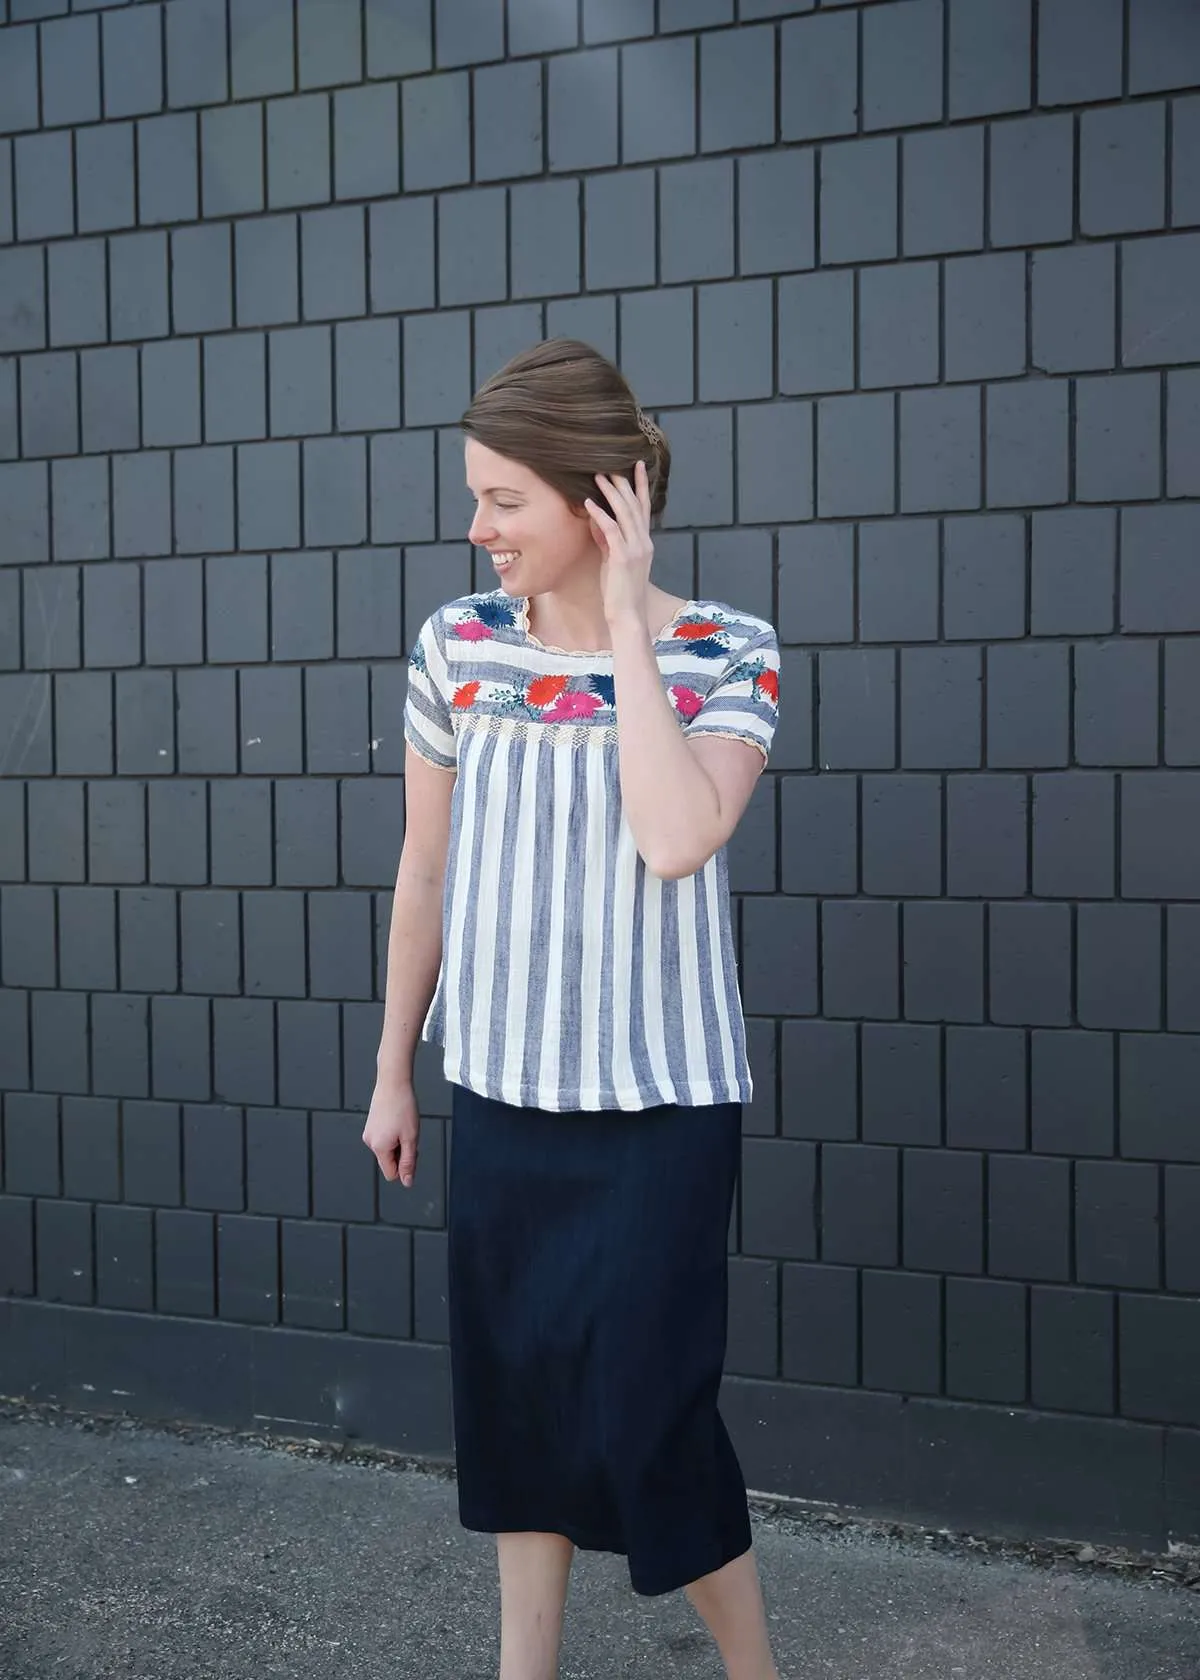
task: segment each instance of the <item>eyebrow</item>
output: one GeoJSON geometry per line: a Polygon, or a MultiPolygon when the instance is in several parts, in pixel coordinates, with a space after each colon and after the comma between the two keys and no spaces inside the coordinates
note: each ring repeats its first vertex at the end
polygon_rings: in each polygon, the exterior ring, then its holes
{"type": "Polygon", "coordinates": [[[475,492],[472,487],[468,483],[468,488],[472,494],[506,494],[520,496],[524,496],[525,493],[515,488],[502,486],[488,486],[479,492],[475,492]]]}

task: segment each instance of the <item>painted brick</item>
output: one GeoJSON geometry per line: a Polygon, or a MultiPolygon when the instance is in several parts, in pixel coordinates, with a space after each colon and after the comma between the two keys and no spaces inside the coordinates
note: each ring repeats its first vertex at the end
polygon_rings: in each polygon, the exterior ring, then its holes
{"type": "Polygon", "coordinates": [[[580,285],[580,193],[577,181],[547,181],[515,186],[510,190],[511,270],[511,290],[514,298],[578,292],[580,285]]]}
{"type": "Polygon", "coordinates": [[[734,262],[733,161],[713,159],[697,163],[677,165],[659,171],[661,276],[662,283],[723,278],[733,273],[734,262]]]}
{"type": "Polygon", "coordinates": [[[1152,765],[1158,760],[1159,651],[1152,642],[1128,641],[1082,645],[1075,650],[1074,669],[1075,692],[1073,713],[1075,757],[1081,765],[1152,765]]]}
{"type": "Polygon", "coordinates": [[[861,793],[863,890],[868,894],[917,897],[939,893],[941,872],[941,788],[939,779],[908,774],[901,776],[863,776],[861,793]]]}
{"type": "Polygon", "coordinates": [[[895,657],[890,651],[868,649],[824,651],[820,656],[820,761],[823,768],[889,769],[894,766],[895,748],[894,714],[895,657]]]}
{"type": "Polygon", "coordinates": [[[400,190],[399,113],[399,90],[391,83],[340,90],[334,97],[334,195],[339,198],[352,198],[395,195],[400,190]]]}
{"type": "Polygon", "coordinates": [[[1060,645],[1024,644],[989,648],[987,656],[988,697],[987,702],[988,763],[995,768],[1039,768],[1066,764],[1069,754],[1069,674],[1067,649],[1060,645]]]}
{"type": "Polygon", "coordinates": [[[219,668],[178,671],[176,677],[176,708],[177,760],[180,773],[195,775],[236,773],[238,761],[237,744],[236,686],[234,672],[219,668]]]}
{"type": "Polygon", "coordinates": [[[1161,374],[1144,373],[1078,380],[1076,384],[1076,495],[1080,501],[1132,500],[1153,498],[1159,493],[1162,473],[1162,397],[1161,374]]]}
{"type": "Polygon", "coordinates": [[[1000,515],[973,519],[951,519],[944,522],[945,549],[943,579],[944,634],[950,639],[977,640],[1021,637],[1025,630],[1025,560],[1024,521],[1012,516],[1000,515]]]}
{"type": "Polygon", "coordinates": [[[365,307],[367,279],[364,240],[365,226],[362,210],[356,206],[318,211],[301,216],[301,284],[304,319],[340,318],[361,314],[365,307]]]}
{"type": "Polygon", "coordinates": [[[902,649],[900,687],[901,761],[906,769],[977,769],[981,763],[982,687],[982,656],[978,649],[902,649]]]}
{"type": "MultiPolygon", "coordinates": [[[[547,155],[551,171],[597,168],[617,163],[619,152],[618,115],[618,51],[614,48],[604,48],[552,59],[549,66],[547,99],[548,103],[547,155]]],[[[496,112],[495,122],[507,129],[512,123],[512,111],[507,107],[496,112]]],[[[527,173],[523,170],[504,173],[527,173]]]]}
{"type": "Polygon", "coordinates": [[[237,325],[258,326],[294,321],[299,315],[297,226],[295,217],[284,215],[237,223],[235,235],[236,297],[237,325]]]}
{"type": "Polygon", "coordinates": [[[482,181],[539,174],[543,171],[543,68],[538,62],[485,67],[474,74],[473,102],[475,178],[482,181]]]}
{"type": "Polygon", "coordinates": [[[141,354],[143,438],[147,447],[199,443],[201,435],[199,342],[194,339],[172,340],[145,345],[141,354]]]}
{"type": "Polygon", "coordinates": [[[622,159],[627,163],[689,155],[696,149],[695,103],[696,99],[695,41],[689,38],[635,44],[622,48],[623,110],[622,125],[622,159]]]}
{"type": "Polygon", "coordinates": [[[1133,772],[1123,777],[1121,820],[1121,889],[1124,896],[1151,899],[1200,897],[1200,863],[1186,836],[1200,806],[1200,780],[1187,771],[1133,772]]]}
{"type": "Polygon", "coordinates": [[[23,240],[45,239],[72,233],[74,229],[71,136],[65,131],[18,137],[13,146],[15,172],[17,237],[23,240]]]}
{"type": "Polygon", "coordinates": [[[940,122],[943,116],[943,8],[940,0],[918,0],[912,5],[869,8],[863,12],[862,53],[863,79],[862,103],[864,128],[877,129],[940,122]]]}
{"type": "Polygon", "coordinates": [[[1200,495],[1200,370],[1171,371],[1167,376],[1167,451],[1166,482],[1168,496],[1200,495]]]}
{"type": "Polygon", "coordinates": [[[296,547],[300,540],[300,464],[298,446],[293,442],[240,445],[237,454],[237,471],[239,520],[238,547],[251,550],[296,547]]]}
{"type": "Polygon", "coordinates": [[[228,95],[227,55],[228,51],[226,9],[220,0],[182,0],[165,7],[168,104],[177,107],[210,105],[223,101],[228,95]]]}
{"type": "Polygon", "coordinates": [[[941,1287],[939,1279],[897,1273],[865,1271],[862,1276],[863,1386],[888,1389],[905,1395],[938,1393],[940,1388],[942,1324],[941,1287]]]}
{"type": "Polygon", "coordinates": [[[267,602],[266,561],[260,556],[245,555],[233,560],[215,556],[206,562],[205,598],[207,651],[209,660],[215,663],[241,663],[265,659],[267,655],[267,602]]]}
{"type": "Polygon", "coordinates": [[[198,214],[198,132],[196,116],[191,112],[163,116],[141,121],[137,125],[138,188],[139,222],[142,226],[194,220],[198,214]]]}
{"type": "Polygon", "coordinates": [[[1154,1289],[1161,1286],[1159,1258],[1159,1171],[1155,1165],[1123,1162],[1078,1162],[1075,1174],[1075,1237],[1077,1277],[1080,1283],[1154,1289]]]}
{"type": "Polygon", "coordinates": [[[77,225],[80,234],[133,226],[135,219],[134,127],[132,123],[107,124],[89,131],[88,145],[79,150],[76,161],[77,225]]]}
{"type": "Polygon", "coordinates": [[[936,381],[939,373],[939,320],[940,288],[937,264],[913,263],[892,267],[866,268],[859,277],[859,365],[861,385],[868,387],[917,385],[936,381]]]}
{"type": "Polygon", "coordinates": [[[1120,1152],[1127,1157],[1154,1160],[1196,1161],[1200,1153],[1189,1117],[1188,1090],[1196,1075],[1198,1041],[1191,1036],[1130,1033],[1122,1037],[1120,1075],[1120,1152]]]}
{"type": "Polygon", "coordinates": [[[1038,15],[1037,66],[1038,103],[1046,106],[1075,104],[1121,97],[1122,86],[1123,38],[1123,9],[1121,0],[1041,0],[1038,15]],[[1081,32],[1086,32],[1087,51],[1080,51],[1081,32]]]}
{"type": "Polygon", "coordinates": [[[874,1143],[902,1143],[936,1145],[941,1138],[941,1107],[940,1094],[941,1060],[939,1035],[935,1027],[864,1022],[861,1031],[861,1119],[863,1140],[874,1143]]]}
{"type": "Polygon", "coordinates": [[[754,953],[746,980],[746,1006],[749,1013],[762,1014],[769,1002],[773,1011],[789,1015],[815,1015],[817,1004],[817,921],[815,905],[803,900],[774,900],[754,897],[746,900],[743,907],[743,932],[746,949],[754,953]],[[768,989],[773,992],[773,1002],[766,997],[768,989]]]}
{"type": "Polygon", "coordinates": [[[933,130],[903,137],[903,250],[908,256],[978,249],[983,245],[984,196],[984,130],[955,128],[951,130],[933,130]]]}
{"type": "Polygon", "coordinates": [[[207,338],[203,341],[205,438],[209,443],[265,437],[266,429],[266,340],[263,334],[243,333],[235,336],[207,338]]]}
{"type": "Polygon", "coordinates": [[[785,1135],[851,1141],[858,1135],[858,1030],[854,1023],[816,1020],[784,1022],[782,1029],[784,1082],[786,1089],[806,1093],[804,1102],[786,1104],[782,1123],[785,1135]]]}
{"type": "Polygon", "coordinates": [[[859,1287],[857,1271],[848,1267],[792,1264],[783,1267],[782,1308],[782,1365],[784,1376],[794,1380],[855,1385],[858,1380],[859,1287]]]}
{"type": "Polygon", "coordinates": [[[895,502],[895,406],[892,396],[872,394],[824,398],[818,405],[818,512],[821,517],[891,513],[895,502]]]}
{"type": "Polygon", "coordinates": [[[983,1020],[984,1004],[983,916],[981,906],[968,903],[909,903],[904,906],[904,1013],[909,1020],[975,1022],[983,1020]]]}
{"type": "MultiPolygon", "coordinates": [[[[775,31],[769,27],[745,28],[723,35],[703,35],[700,39],[700,149],[708,151],[772,144],[776,136],[775,93],[775,31]]],[[[688,27],[693,27],[689,11],[688,27]]]]}
{"type": "Polygon", "coordinates": [[[951,1147],[981,1150],[1018,1150],[1026,1147],[1026,1034],[1005,1027],[963,1025],[946,1028],[946,1141],[951,1147]]]}
{"type": "Polygon", "coordinates": [[[1166,1231],[1165,1252],[1165,1273],[1167,1288],[1194,1293],[1200,1274],[1200,1255],[1197,1248],[1197,1234],[1200,1229],[1196,1214],[1200,1213],[1200,1172],[1191,1167],[1169,1167],[1165,1169],[1163,1205],[1166,1231]]]}
{"type": "Polygon", "coordinates": [[[982,1271],[984,1226],[983,1157],[976,1154],[923,1149],[905,1151],[902,1158],[903,1190],[903,1262],[906,1267],[927,1271],[977,1274],[982,1271]]]}
{"type": "Polygon", "coordinates": [[[745,406],[738,409],[738,509],[740,521],[779,521],[811,518],[813,509],[811,474],[813,421],[811,405],[800,401],[745,406]]]}
{"type": "Polygon", "coordinates": [[[894,1148],[830,1143],[823,1147],[821,1189],[822,1235],[821,1259],[827,1262],[882,1266],[895,1266],[898,1256],[898,1202],[899,1152],[894,1148]]]}
{"type": "Polygon", "coordinates": [[[1102,1292],[1058,1287],[1034,1287],[1030,1293],[1030,1321],[1031,1399],[1035,1405],[1055,1410],[1102,1414],[1113,1410],[1114,1382],[1114,1304],[1110,1296],[1102,1292]]]}
{"type": "Polygon", "coordinates": [[[1065,1282],[1071,1268],[1070,1239],[1070,1164],[1062,1161],[1003,1155],[992,1158],[989,1164],[988,1244],[990,1270],[995,1274],[1065,1282]]]}
{"type": "Polygon", "coordinates": [[[75,454],[79,445],[76,357],[68,351],[46,355],[24,357],[21,369],[21,421],[23,452],[26,457],[75,454]]]}
{"type": "Polygon", "coordinates": [[[110,118],[144,114],[160,110],[163,103],[162,5],[150,4],[117,11],[106,11],[101,18],[105,116],[110,118]]]}
{"type": "Polygon", "coordinates": [[[1121,513],[1121,546],[1122,558],[1120,628],[1126,631],[1156,630],[1177,633],[1200,628],[1200,578],[1185,556],[1195,553],[1200,530],[1200,507],[1186,504],[1123,509],[1121,513]]]}
{"type": "Polygon", "coordinates": [[[577,46],[579,38],[579,18],[571,9],[544,5],[544,0],[508,0],[508,52],[515,55],[553,51],[577,46]]]}
{"type": "Polygon", "coordinates": [[[1076,771],[1033,778],[1033,890],[1040,895],[1110,897],[1114,889],[1115,800],[1113,776],[1099,772],[1076,771]]]}
{"type": "Polygon", "coordinates": [[[1036,251],[1032,261],[1032,364],[1044,372],[1081,371],[1112,368],[1116,358],[1115,246],[1097,244],[1036,251]]]}
{"type": "Polygon", "coordinates": [[[784,278],[779,282],[777,336],[779,390],[787,395],[851,390],[855,383],[855,303],[853,274],[837,271],[784,278]]]}
{"type": "Polygon", "coordinates": [[[1169,765],[1200,764],[1200,650],[1194,642],[1172,639],[1164,643],[1164,664],[1166,712],[1164,726],[1164,760],[1169,765]]]}
{"type": "Polygon", "coordinates": [[[230,48],[233,97],[241,99],[292,91],[294,84],[294,55],[295,49],[293,7],[288,0],[230,0],[230,48]]]}
{"type": "Polygon", "coordinates": [[[203,595],[202,563],[198,560],[161,561],[145,569],[143,577],[143,619],[145,663],[158,665],[180,665],[200,663],[203,657],[202,617],[203,595]]]}
{"type": "Polygon", "coordinates": [[[1152,0],[1152,4],[1136,8],[1136,15],[1131,14],[1128,49],[1129,91],[1136,94],[1194,85],[1200,72],[1200,28],[1194,13],[1163,0],[1152,0]]]}
{"type": "Polygon", "coordinates": [[[171,239],[171,276],[173,323],[175,332],[217,332],[233,325],[232,258],[230,231],[227,226],[200,227],[176,230],[171,239]]]}
{"type": "Polygon", "coordinates": [[[1019,1404],[1026,1398],[1027,1292],[1021,1284],[990,1279],[947,1278],[945,1298],[946,1328],[946,1392],[953,1397],[999,1403],[1019,1404]]]}
{"type": "Polygon", "coordinates": [[[1122,327],[1122,359],[1126,366],[1192,361],[1200,355],[1200,328],[1187,317],[1185,299],[1194,295],[1200,280],[1200,234],[1182,234],[1163,239],[1148,239],[1131,243],[1123,252],[1122,327]]]}
{"type": "Polygon", "coordinates": [[[583,38],[587,42],[629,39],[655,33],[655,11],[653,0],[583,0],[583,38]]]}
{"type": "Polygon", "coordinates": [[[1031,22],[1031,0],[948,0],[949,26],[949,55],[948,59],[949,117],[954,118],[995,114],[1026,109],[1030,102],[1031,22]]]}
{"type": "Polygon", "coordinates": [[[992,241],[996,245],[1048,244],[1071,239],[1073,215],[1074,146],[1072,119],[1069,115],[1049,114],[994,126],[990,136],[991,171],[989,216],[992,241]]]}
{"type": "Polygon", "coordinates": [[[432,65],[432,12],[426,0],[376,0],[366,13],[367,68],[371,77],[400,76],[430,69],[432,65]]]}
{"type": "Polygon", "coordinates": [[[899,1013],[899,927],[898,906],[883,902],[836,900],[823,903],[821,916],[823,957],[822,968],[823,1013],[834,1018],[858,1018],[895,1019],[899,1013]]]}
{"type": "Polygon", "coordinates": [[[741,1184],[742,1252],[791,1259],[811,1259],[816,1257],[817,1239],[815,1224],[816,1152],[813,1144],[775,1139],[752,1139],[744,1141],[741,1184]]]}
{"type": "Polygon", "coordinates": [[[738,234],[741,274],[776,273],[812,267],[815,261],[815,155],[809,150],[788,150],[738,158],[738,234]]]}
{"type": "Polygon", "coordinates": [[[987,505],[997,507],[1060,503],[1068,500],[1070,415],[1068,383],[1061,380],[1040,380],[988,387],[986,417],[987,505]]]}
{"type": "Polygon", "coordinates": [[[784,141],[819,139],[855,132],[859,110],[857,20],[852,14],[814,17],[784,24],[781,33],[781,133],[784,141]]]}
{"type": "Polygon", "coordinates": [[[45,297],[43,280],[44,268],[42,253],[34,250],[0,251],[0,353],[42,348],[46,341],[45,297]]]}
{"type": "Polygon", "coordinates": [[[203,213],[206,217],[255,212],[264,209],[265,202],[264,132],[261,106],[235,105],[201,112],[200,121],[200,151],[203,213]]]}
{"type": "MultiPolygon", "coordinates": [[[[36,27],[11,28],[6,32],[4,62],[0,72],[0,132],[8,133],[27,128],[37,128],[39,119],[38,76],[38,32],[36,27]]],[[[45,120],[52,120],[48,113],[45,120]]]]}
{"type": "Polygon", "coordinates": [[[271,879],[272,821],[271,786],[266,780],[237,779],[210,783],[210,809],[212,860],[211,876],[213,884],[247,886],[268,885],[271,879]]]}
{"type": "Polygon", "coordinates": [[[116,455],[112,462],[113,549],[117,557],[149,557],[170,553],[171,546],[170,459],[162,453],[116,455]]]}
{"type": "Polygon", "coordinates": [[[978,417],[981,392],[975,387],[901,392],[899,412],[900,438],[900,506],[908,512],[973,508],[979,505],[981,467],[978,417]]]}
{"type": "Polygon", "coordinates": [[[944,357],[946,378],[954,380],[1004,377],[1026,371],[1026,300],[1025,257],[1021,254],[997,253],[948,261],[944,271],[944,357]]]}
{"type": "Polygon", "coordinates": [[[779,532],[779,632],[784,642],[837,643],[855,639],[853,528],[828,524],[790,528],[779,532]]]}
{"type": "Polygon", "coordinates": [[[402,90],[403,177],[405,193],[460,184],[470,178],[469,79],[465,72],[458,71],[404,83],[402,90]]]}
{"type": "Polygon", "coordinates": [[[820,251],[822,263],[867,262],[896,256],[898,251],[898,160],[897,141],[889,138],[871,138],[836,143],[821,149],[820,251]]]}

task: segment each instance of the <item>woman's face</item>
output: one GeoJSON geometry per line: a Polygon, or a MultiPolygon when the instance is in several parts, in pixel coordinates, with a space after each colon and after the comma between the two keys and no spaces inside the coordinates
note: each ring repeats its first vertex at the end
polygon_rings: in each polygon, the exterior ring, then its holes
{"type": "Polygon", "coordinates": [[[470,542],[489,551],[500,587],[513,596],[532,596],[556,589],[581,560],[599,561],[599,553],[591,532],[591,521],[574,512],[562,495],[530,469],[491,450],[471,437],[465,443],[466,480],[477,507],[468,533],[470,542]]]}

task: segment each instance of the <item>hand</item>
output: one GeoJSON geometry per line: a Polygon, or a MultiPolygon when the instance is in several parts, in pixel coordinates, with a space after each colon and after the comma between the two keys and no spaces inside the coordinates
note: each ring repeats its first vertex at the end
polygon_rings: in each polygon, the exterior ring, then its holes
{"type": "Polygon", "coordinates": [[[385,1180],[393,1181],[399,1178],[406,1188],[411,1187],[416,1172],[420,1119],[412,1086],[389,1085],[376,1081],[362,1140],[373,1151],[385,1180]]]}
{"type": "Polygon", "coordinates": [[[596,482],[606,497],[611,513],[589,498],[585,502],[592,524],[593,533],[602,553],[601,580],[605,617],[610,624],[631,615],[644,619],[651,564],[654,550],[650,534],[650,493],[645,462],[636,463],[634,486],[623,476],[596,475],[596,482]]]}

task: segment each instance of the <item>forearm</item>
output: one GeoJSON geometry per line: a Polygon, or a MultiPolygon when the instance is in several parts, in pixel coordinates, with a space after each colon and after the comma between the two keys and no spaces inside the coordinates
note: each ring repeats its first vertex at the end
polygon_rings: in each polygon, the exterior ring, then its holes
{"type": "Polygon", "coordinates": [[[643,621],[631,617],[612,624],[621,793],[624,813],[641,856],[652,873],[669,877],[688,872],[685,860],[696,855],[707,856],[714,848],[708,841],[720,833],[721,815],[720,799],[714,783],[687,744],[677,716],[664,690],[654,649],[643,621]]]}
{"type": "Polygon", "coordinates": [[[393,1086],[411,1085],[414,1054],[436,986],[442,951],[442,880],[406,870],[403,858],[396,879],[389,932],[384,1017],[377,1059],[377,1078],[393,1086]]]}

